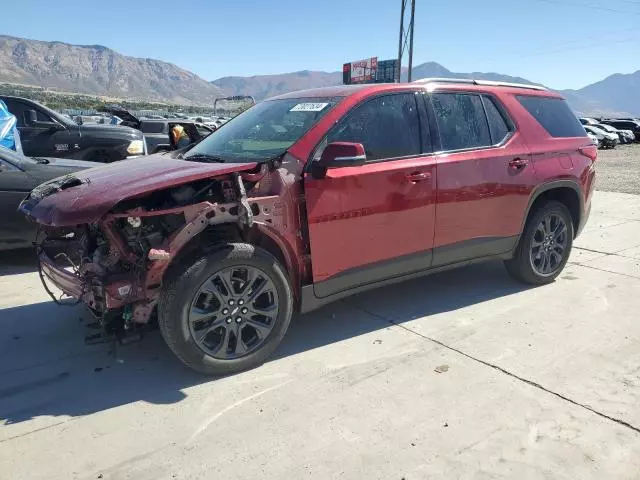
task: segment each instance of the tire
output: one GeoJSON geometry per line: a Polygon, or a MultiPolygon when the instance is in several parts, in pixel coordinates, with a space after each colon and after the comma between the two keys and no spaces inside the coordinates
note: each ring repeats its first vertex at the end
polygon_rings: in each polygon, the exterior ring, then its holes
{"type": "Polygon", "coordinates": [[[291,320],[293,309],[292,289],[287,274],[276,258],[262,249],[243,243],[222,244],[219,249],[194,256],[171,269],[163,285],[158,310],[158,324],[165,342],[183,363],[194,370],[211,375],[226,375],[252,368],[262,363],[277,347],[285,335],[291,320]],[[274,306],[262,307],[258,302],[263,303],[276,300],[275,314],[267,320],[266,316],[250,317],[254,309],[274,311],[274,306]],[[209,307],[212,303],[219,313],[204,321],[193,321],[201,315],[211,315],[202,305],[209,307]],[[248,293],[242,298],[233,295],[241,288],[248,293]],[[246,272],[248,280],[238,280],[236,274],[246,272]],[[224,285],[230,285],[231,294],[226,297],[224,285]],[[246,338],[260,343],[250,348],[246,338]],[[262,290],[252,301],[250,295],[262,290]],[[237,318],[244,320],[244,324],[236,323],[237,318]],[[245,312],[250,308],[250,312],[243,319],[245,312]],[[238,334],[243,340],[238,344],[238,334]],[[241,356],[236,352],[246,350],[241,356]],[[253,284],[249,272],[253,272],[253,284]],[[261,287],[263,279],[266,286],[261,287]]]}
{"type": "Polygon", "coordinates": [[[556,201],[549,201],[538,208],[530,214],[515,252],[513,258],[505,261],[505,267],[511,276],[524,283],[534,285],[541,285],[553,282],[564,268],[570,255],[574,234],[574,229],[571,214],[565,205],[556,201]],[[566,230],[564,236],[560,236],[559,240],[564,244],[560,262],[552,251],[559,255],[560,245],[556,246],[555,240],[547,240],[544,236],[544,231],[539,230],[545,217],[555,217],[563,220],[566,230]],[[545,255],[545,248],[549,248],[549,256],[554,258],[546,265],[550,271],[543,273],[541,266],[546,260],[541,256],[545,255]],[[550,243],[549,247],[541,246],[534,246],[534,242],[538,243],[541,238],[550,243]],[[543,253],[532,253],[532,248],[543,253]]]}

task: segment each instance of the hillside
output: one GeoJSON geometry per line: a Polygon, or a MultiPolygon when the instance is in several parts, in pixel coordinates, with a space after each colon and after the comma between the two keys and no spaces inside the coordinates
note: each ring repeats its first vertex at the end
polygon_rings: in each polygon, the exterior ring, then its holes
{"type": "MultiPolygon", "coordinates": [[[[142,102],[159,102],[189,105],[211,105],[216,98],[231,95],[250,95],[259,100],[295,90],[341,84],[343,74],[339,71],[327,72],[306,70],[289,73],[245,77],[235,76],[225,77],[209,82],[175,65],[157,60],[128,57],[102,46],[79,46],[56,42],[44,42],[0,35],[0,83],[31,85],[60,92],[70,92],[142,102]]],[[[582,89],[561,91],[576,112],[583,115],[640,116],[640,71],[630,74],[615,74],[582,89]]],[[[534,83],[527,79],[491,72],[460,73],[451,71],[436,62],[426,62],[413,68],[413,79],[437,77],[473,78],[521,83],[534,83]]],[[[406,69],[402,76],[406,80],[406,69]]]]}
{"type": "MultiPolygon", "coordinates": [[[[338,85],[342,83],[342,72],[300,71],[296,72],[272,75],[262,75],[247,77],[224,77],[211,82],[230,95],[252,95],[257,101],[291,91],[327,86],[338,85]]],[[[436,62],[427,62],[413,68],[413,80],[432,77],[467,78],[477,78],[498,81],[504,81],[526,83],[532,83],[526,79],[493,73],[458,73],[452,72],[436,62]]],[[[407,81],[407,70],[405,67],[402,74],[403,81],[407,81]]]]}
{"type": "Polygon", "coordinates": [[[185,104],[209,104],[222,95],[218,88],[194,74],[169,63],[157,60],[127,57],[103,46],[79,46],[56,42],[45,42],[5,36],[0,35],[0,82],[27,84],[64,91],[148,101],[161,101],[185,104]]]}
{"type": "MultiPolygon", "coordinates": [[[[572,107],[578,114],[585,115],[624,116],[633,115],[640,116],[640,71],[630,75],[616,74],[602,81],[577,90],[566,90],[559,92],[565,96],[572,107]]],[[[249,77],[225,77],[212,82],[231,95],[251,95],[260,100],[291,91],[339,84],[343,81],[341,72],[318,72],[302,71],[286,74],[253,76],[249,77]]],[[[435,62],[428,62],[413,67],[412,80],[434,77],[468,78],[529,84],[536,83],[527,79],[491,72],[476,72],[466,73],[454,72],[435,62]]],[[[407,80],[407,72],[404,68],[402,76],[403,80],[407,80]]]]}
{"type": "Polygon", "coordinates": [[[600,110],[612,110],[622,113],[626,112],[636,116],[640,116],[640,70],[630,74],[615,74],[608,77],[603,80],[587,86],[578,90],[566,90],[561,92],[574,105],[576,109],[586,111],[593,115],[598,114],[600,110]]]}
{"type": "Polygon", "coordinates": [[[342,83],[342,72],[325,72],[304,70],[296,72],[277,75],[262,75],[247,77],[241,77],[235,76],[221,78],[211,82],[229,95],[252,95],[256,100],[260,100],[292,91],[318,87],[337,85],[342,83]]]}

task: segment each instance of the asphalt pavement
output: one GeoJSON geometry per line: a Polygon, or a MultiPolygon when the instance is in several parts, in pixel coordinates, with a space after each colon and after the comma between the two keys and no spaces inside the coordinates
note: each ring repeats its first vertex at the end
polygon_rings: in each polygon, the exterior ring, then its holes
{"type": "Polygon", "coordinates": [[[556,283],[538,288],[528,288],[510,279],[499,262],[477,265],[361,294],[295,319],[282,345],[271,360],[255,370],[215,380],[188,371],[169,352],[156,331],[141,343],[111,350],[109,345],[84,346],[81,307],[56,307],[41,289],[30,253],[0,255],[0,419],[0,479],[167,479],[342,478],[347,479],[502,478],[605,479],[639,478],[640,459],[640,196],[598,191],[590,220],[572,253],[570,263],[556,283]]]}

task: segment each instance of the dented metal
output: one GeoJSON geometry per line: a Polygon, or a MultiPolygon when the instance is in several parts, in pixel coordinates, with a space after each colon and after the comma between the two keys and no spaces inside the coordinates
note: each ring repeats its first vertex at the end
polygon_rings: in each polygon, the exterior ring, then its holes
{"type": "MultiPolygon", "coordinates": [[[[297,264],[295,242],[300,240],[296,209],[287,208],[287,200],[299,198],[294,177],[288,170],[268,168],[265,164],[256,171],[252,164],[228,165],[221,169],[219,164],[205,165],[211,169],[196,163],[198,175],[186,175],[187,180],[170,184],[166,178],[156,180],[160,188],[145,191],[143,196],[137,188],[123,188],[134,197],[120,197],[117,202],[113,192],[106,195],[111,203],[109,211],[101,212],[106,205],[105,197],[95,198],[81,188],[91,183],[90,191],[101,190],[116,181],[125,182],[117,168],[114,175],[92,174],[67,190],[41,188],[46,194],[26,200],[21,208],[40,223],[58,225],[44,228],[45,233],[39,246],[39,260],[45,277],[69,295],[80,299],[99,315],[121,310],[132,322],[140,324],[148,322],[156,307],[166,271],[187,244],[198,239],[206,229],[214,235],[218,228],[225,225],[233,229],[237,238],[258,244],[266,237],[277,249],[294,279],[304,272],[297,264]],[[66,235],[83,245],[84,252],[69,251],[68,262],[50,255],[55,230],[56,249],[66,235]],[[64,211],[80,199],[92,203],[78,210],[80,224],[89,212],[103,213],[72,233],[65,233],[65,228],[77,229],[76,224],[64,211]],[[154,202],[168,203],[167,208],[158,208],[154,202]],[[68,267],[71,261],[79,263],[72,272],[68,267]],[[172,219],[168,224],[171,231],[166,231],[164,219],[172,219]],[[249,172],[238,172],[252,168],[249,172]]],[[[163,158],[168,164],[166,172],[174,172],[171,161],[163,158]]]]}

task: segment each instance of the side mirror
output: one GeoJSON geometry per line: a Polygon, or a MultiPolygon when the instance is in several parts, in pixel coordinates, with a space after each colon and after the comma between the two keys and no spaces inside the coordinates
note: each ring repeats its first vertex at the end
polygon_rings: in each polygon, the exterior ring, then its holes
{"type": "Polygon", "coordinates": [[[34,126],[37,122],[37,114],[35,110],[31,109],[25,111],[25,122],[27,126],[34,126]]]}
{"type": "Polygon", "coordinates": [[[57,131],[65,129],[63,126],[55,122],[49,121],[37,121],[37,114],[35,110],[31,109],[26,111],[26,116],[25,120],[27,125],[32,127],[51,130],[52,131],[57,131]]]}
{"type": "Polygon", "coordinates": [[[364,147],[361,143],[342,142],[332,142],[326,146],[319,161],[313,162],[311,171],[313,178],[320,179],[325,177],[328,169],[356,166],[364,164],[366,160],[366,155],[364,147]]]}

